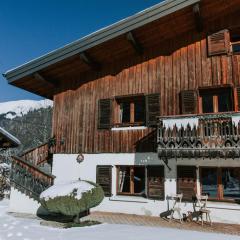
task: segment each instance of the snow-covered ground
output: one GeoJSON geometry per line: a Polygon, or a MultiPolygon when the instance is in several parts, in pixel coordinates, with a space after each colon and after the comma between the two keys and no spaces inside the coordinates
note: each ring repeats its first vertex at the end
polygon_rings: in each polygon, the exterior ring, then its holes
{"type": "Polygon", "coordinates": [[[82,228],[60,229],[43,226],[40,225],[40,221],[35,219],[16,218],[7,214],[8,204],[8,200],[0,201],[0,240],[71,240],[123,240],[121,239],[130,240],[151,240],[155,239],[164,240],[186,240],[190,239],[199,240],[240,240],[240,237],[228,235],[207,233],[166,228],[154,227],[148,227],[127,225],[105,224],[82,228]]]}
{"type": "Polygon", "coordinates": [[[46,108],[51,107],[53,106],[53,102],[50,100],[42,100],[38,101],[32,100],[21,100],[17,101],[12,101],[0,103],[0,115],[5,114],[5,117],[9,119],[14,119],[12,118],[19,117],[25,115],[30,111],[37,110],[41,108],[46,108]]]}

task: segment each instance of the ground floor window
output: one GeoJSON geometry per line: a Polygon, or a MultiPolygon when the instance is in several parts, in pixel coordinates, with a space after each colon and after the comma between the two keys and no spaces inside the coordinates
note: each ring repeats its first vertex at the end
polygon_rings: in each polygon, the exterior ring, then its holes
{"type": "Polygon", "coordinates": [[[164,198],[164,167],[162,166],[117,166],[117,193],[121,195],[132,195],[160,199],[164,198]]]}
{"type": "Polygon", "coordinates": [[[145,167],[143,166],[118,166],[118,187],[117,191],[119,194],[136,195],[140,195],[144,196],[145,194],[145,167]]]}
{"type": "Polygon", "coordinates": [[[200,169],[201,177],[201,188],[202,194],[208,194],[210,199],[225,200],[240,200],[240,168],[230,168],[226,167],[222,168],[215,168],[213,167],[211,168],[204,167],[200,169]]]}

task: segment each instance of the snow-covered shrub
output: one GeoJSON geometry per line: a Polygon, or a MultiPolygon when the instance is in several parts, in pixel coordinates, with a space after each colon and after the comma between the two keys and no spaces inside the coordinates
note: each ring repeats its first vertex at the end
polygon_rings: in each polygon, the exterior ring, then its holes
{"type": "Polygon", "coordinates": [[[104,197],[104,192],[100,186],[92,182],[81,180],[73,181],[73,182],[54,185],[41,193],[40,197],[40,201],[43,207],[47,209],[50,213],[59,213],[68,216],[74,217],[78,221],[80,213],[87,211],[92,208],[100,204],[104,197]]]}

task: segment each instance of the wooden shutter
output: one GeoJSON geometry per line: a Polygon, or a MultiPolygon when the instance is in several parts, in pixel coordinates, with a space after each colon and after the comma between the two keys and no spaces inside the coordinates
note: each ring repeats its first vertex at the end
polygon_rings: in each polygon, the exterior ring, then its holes
{"type": "Polygon", "coordinates": [[[192,201],[193,197],[195,197],[196,193],[196,167],[194,166],[178,166],[177,169],[177,193],[180,194],[182,193],[183,195],[183,199],[188,201],[192,201]]]}
{"type": "Polygon", "coordinates": [[[160,116],[160,94],[149,94],[151,95],[146,95],[146,125],[149,126],[155,126],[157,123],[157,119],[156,117],[160,116]]]}
{"type": "Polygon", "coordinates": [[[197,112],[197,92],[194,90],[182,90],[180,94],[181,110],[182,114],[193,114],[197,112]]]}
{"type": "Polygon", "coordinates": [[[148,166],[147,169],[147,185],[148,187],[147,192],[148,198],[156,199],[160,199],[163,200],[164,198],[164,166],[148,166]]]}
{"type": "Polygon", "coordinates": [[[101,129],[109,129],[111,126],[111,120],[112,104],[112,100],[110,99],[100,99],[98,103],[98,128],[101,129]]]}
{"type": "Polygon", "coordinates": [[[210,35],[209,35],[207,39],[208,39],[208,55],[211,56],[230,53],[230,48],[231,50],[230,43],[230,35],[229,30],[226,30],[226,29],[210,35]]]}
{"type": "Polygon", "coordinates": [[[112,194],[112,166],[108,165],[109,166],[97,166],[96,173],[96,183],[100,185],[103,189],[105,196],[111,196],[112,194]]]}
{"type": "Polygon", "coordinates": [[[240,85],[238,88],[237,86],[234,90],[234,99],[235,111],[240,111],[240,85]]]}

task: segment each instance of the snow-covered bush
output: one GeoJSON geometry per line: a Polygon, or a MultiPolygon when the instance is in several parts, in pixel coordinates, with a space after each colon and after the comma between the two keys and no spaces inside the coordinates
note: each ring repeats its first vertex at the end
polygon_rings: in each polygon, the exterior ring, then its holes
{"type": "Polygon", "coordinates": [[[49,188],[40,194],[40,201],[43,207],[47,209],[50,213],[59,213],[68,216],[74,217],[75,221],[79,221],[79,214],[88,210],[100,204],[104,197],[104,192],[100,186],[92,182],[81,180],[73,181],[73,182],[54,185],[49,188]]]}

